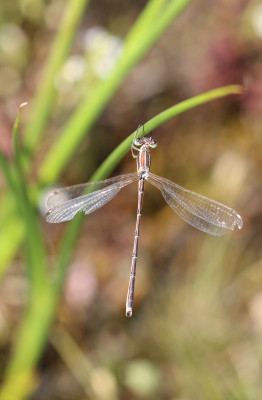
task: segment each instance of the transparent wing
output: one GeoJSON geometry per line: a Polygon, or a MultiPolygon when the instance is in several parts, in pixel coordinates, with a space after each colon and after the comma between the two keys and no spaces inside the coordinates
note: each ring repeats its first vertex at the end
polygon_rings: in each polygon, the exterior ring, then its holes
{"type": "Polygon", "coordinates": [[[45,217],[47,222],[52,223],[57,223],[71,220],[78,212],[82,211],[86,214],[91,213],[103,206],[113,198],[125,186],[138,180],[138,176],[136,172],[133,173],[122,175],[102,181],[93,182],[72,186],[61,188],[54,191],[49,195],[46,202],[49,209],[45,217]]]}
{"type": "Polygon", "coordinates": [[[236,225],[240,230],[243,224],[241,216],[235,211],[229,207],[203,196],[188,190],[166,179],[149,172],[147,180],[161,191],[164,198],[171,208],[185,221],[198,229],[213,235],[220,236],[225,234],[229,230],[234,230],[236,225]]]}

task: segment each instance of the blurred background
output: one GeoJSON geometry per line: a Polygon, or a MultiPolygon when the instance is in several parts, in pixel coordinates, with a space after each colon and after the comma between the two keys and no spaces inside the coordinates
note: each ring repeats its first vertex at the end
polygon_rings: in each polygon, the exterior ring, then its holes
{"type": "MultiPolygon", "coordinates": [[[[34,392],[29,399],[176,399],[180,400],[215,399],[260,399],[262,388],[262,186],[261,181],[262,147],[262,2],[254,0],[216,0],[212,2],[202,0],[190,4],[128,76],[74,154],[56,185],[71,185],[88,181],[94,171],[119,143],[139,125],[180,101],[220,86],[238,83],[246,87],[243,95],[226,97],[193,109],[162,125],[152,134],[159,147],[152,151],[152,171],[187,188],[226,204],[241,213],[244,224],[243,229],[228,234],[221,238],[208,236],[180,220],[167,205],[158,190],[146,183],[141,227],[133,319],[126,319],[124,310],[134,236],[137,200],[137,185],[124,188],[119,195],[103,208],[85,218],[69,266],[62,295],[43,355],[37,368],[34,392]]],[[[33,154],[33,171],[27,179],[35,182],[37,169],[60,132],[63,125],[86,95],[98,81],[105,79],[122,50],[123,40],[146,4],[143,0],[101,0],[91,1],[83,16],[68,57],[54,80],[57,96],[41,144],[33,154]]],[[[21,132],[29,117],[35,93],[40,83],[46,59],[66,3],[62,0],[14,0],[0,3],[0,148],[7,158],[12,158],[12,127],[20,103],[26,101],[30,104],[23,110],[21,132]]],[[[28,277],[21,247],[3,273],[0,291],[0,321],[1,371],[3,375],[10,361],[12,346],[28,297],[28,277]]],[[[54,259],[66,224],[50,225],[41,217],[42,230],[48,250],[48,262],[55,270],[54,259]]],[[[113,176],[136,171],[135,161],[129,152],[115,169],[113,176]]],[[[2,194],[6,187],[5,178],[0,174],[0,187],[2,194]]],[[[2,205],[0,215],[6,212],[2,205]]]]}

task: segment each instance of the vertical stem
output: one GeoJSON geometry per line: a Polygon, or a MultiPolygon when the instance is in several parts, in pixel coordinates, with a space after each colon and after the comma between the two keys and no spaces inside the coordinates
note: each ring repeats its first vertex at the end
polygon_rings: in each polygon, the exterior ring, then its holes
{"type": "Polygon", "coordinates": [[[24,142],[27,150],[31,151],[35,150],[41,139],[55,100],[57,93],[54,82],[57,75],[66,59],[71,48],[75,33],[81,20],[85,13],[85,10],[90,0],[68,0],[66,3],[64,14],[60,23],[49,54],[42,77],[39,83],[39,85],[25,131],[24,142]]]}

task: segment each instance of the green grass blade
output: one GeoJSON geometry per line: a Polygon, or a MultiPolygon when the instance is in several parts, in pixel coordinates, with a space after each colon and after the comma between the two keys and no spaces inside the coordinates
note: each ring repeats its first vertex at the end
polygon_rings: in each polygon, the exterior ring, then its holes
{"type": "Polygon", "coordinates": [[[19,111],[13,130],[14,155],[14,170],[16,174],[17,189],[16,193],[18,207],[26,229],[25,233],[30,281],[31,296],[29,296],[29,302],[27,310],[22,321],[16,341],[14,354],[8,366],[6,373],[6,379],[1,389],[0,396],[1,399],[10,399],[15,398],[18,400],[23,398],[32,390],[33,374],[33,368],[38,360],[45,343],[48,329],[55,311],[54,300],[54,293],[48,281],[48,271],[46,263],[46,255],[41,233],[38,224],[38,217],[36,211],[29,198],[27,185],[24,177],[22,165],[22,155],[19,148],[18,141],[18,134],[20,122],[22,104],[19,111]]]}
{"type": "Polygon", "coordinates": [[[16,208],[13,202],[13,195],[11,201],[10,199],[11,206],[14,210],[12,217],[8,218],[8,220],[1,224],[0,237],[0,281],[5,273],[9,263],[14,257],[22,241],[25,236],[25,226],[23,222],[16,213],[16,208]]]}
{"type": "Polygon", "coordinates": [[[14,195],[18,192],[17,191],[15,182],[14,171],[11,164],[9,163],[8,162],[4,155],[0,152],[0,166],[5,176],[9,188],[14,195]]]}
{"type": "Polygon", "coordinates": [[[15,172],[17,172],[21,173],[20,166],[21,168],[21,160],[20,158],[21,156],[19,148],[18,139],[19,129],[21,118],[21,111],[23,107],[27,105],[27,103],[22,103],[19,108],[18,116],[17,117],[13,127],[12,137],[13,139],[13,146],[15,162],[16,169],[20,170],[15,172]]]}
{"type": "Polygon", "coordinates": [[[8,366],[0,391],[0,400],[21,400],[26,398],[32,391],[36,383],[36,378],[34,375],[34,368],[37,363],[45,345],[48,333],[56,308],[56,299],[52,287],[45,284],[38,292],[36,298],[31,302],[20,327],[12,359],[8,366]]]}
{"type": "Polygon", "coordinates": [[[166,0],[152,0],[147,3],[147,5],[140,14],[138,19],[135,24],[135,25],[128,35],[125,41],[125,46],[128,47],[130,43],[136,43],[137,40],[141,40],[142,35],[144,35],[147,30],[152,29],[152,26],[154,26],[155,22],[161,15],[161,10],[166,3],[166,0]]]}
{"type": "MultiPolygon", "coordinates": [[[[144,49],[142,48],[149,49],[154,42],[159,38],[166,29],[193,0],[179,0],[168,2],[164,1],[156,0],[153,2],[157,4],[153,4],[149,11],[149,12],[142,16],[141,21],[139,20],[135,27],[134,31],[132,30],[129,34],[126,40],[126,45],[129,51],[133,52],[135,49],[137,41],[141,41],[142,37],[144,39],[141,43],[141,51],[143,55],[144,49]]],[[[140,57],[139,52],[136,56],[140,57]]]]}
{"type": "MultiPolygon", "coordinates": [[[[230,95],[237,94],[241,94],[243,90],[241,86],[237,85],[231,85],[219,88],[218,88],[193,97],[189,99],[183,101],[171,107],[154,117],[150,120],[144,124],[144,129],[143,136],[144,136],[151,132],[159,126],[170,119],[176,116],[193,108],[208,102],[230,95]]],[[[133,138],[135,132],[134,132],[126,138],[107,158],[101,165],[94,174],[91,178],[91,180],[99,180],[103,179],[111,173],[119,161],[130,149],[133,138]]]]}
{"type": "Polygon", "coordinates": [[[9,163],[2,153],[0,153],[0,166],[6,179],[7,187],[4,195],[1,200],[1,208],[2,212],[0,236],[0,280],[7,269],[9,261],[14,255],[21,242],[21,237],[25,235],[24,225],[19,216],[18,212],[19,204],[17,201],[19,198],[19,192],[17,186],[15,169],[13,165],[9,163]],[[6,210],[13,209],[12,216],[6,215],[6,210]]]}
{"type": "Polygon", "coordinates": [[[56,90],[54,84],[55,79],[63,64],[68,54],[71,47],[75,32],[78,26],[89,0],[69,0],[66,5],[66,9],[57,34],[53,43],[47,62],[42,79],[41,79],[39,88],[36,95],[27,125],[25,129],[25,134],[24,141],[26,149],[31,151],[35,149],[40,140],[54,103],[56,96],[56,90]]]}
{"type": "Polygon", "coordinates": [[[20,106],[18,116],[14,125],[13,132],[13,137],[15,160],[15,170],[17,177],[18,206],[26,227],[26,244],[29,268],[29,272],[32,279],[32,285],[31,287],[34,293],[37,292],[42,285],[46,274],[47,269],[45,264],[46,258],[45,249],[40,230],[38,224],[36,211],[29,198],[28,190],[23,171],[22,158],[18,143],[18,133],[21,115],[21,108],[27,103],[25,103],[20,106]]]}

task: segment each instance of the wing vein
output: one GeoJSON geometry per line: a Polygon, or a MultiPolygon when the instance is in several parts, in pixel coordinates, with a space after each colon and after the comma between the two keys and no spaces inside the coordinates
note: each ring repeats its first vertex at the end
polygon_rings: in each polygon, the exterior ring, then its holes
{"type": "Polygon", "coordinates": [[[112,178],[102,181],[92,182],[84,184],[66,187],[53,191],[47,199],[47,204],[50,208],[45,216],[48,223],[57,223],[71,220],[78,212],[82,211],[86,214],[91,213],[100,208],[108,202],[125,186],[138,180],[138,176],[137,173],[131,173],[112,178]]]}
{"type": "Polygon", "coordinates": [[[160,190],[164,198],[171,208],[184,220],[191,225],[205,232],[215,235],[220,236],[224,234],[229,230],[234,230],[236,225],[240,230],[243,223],[239,214],[228,206],[186,189],[166,179],[149,172],[148,179],[149,182],[160,190]]]}

